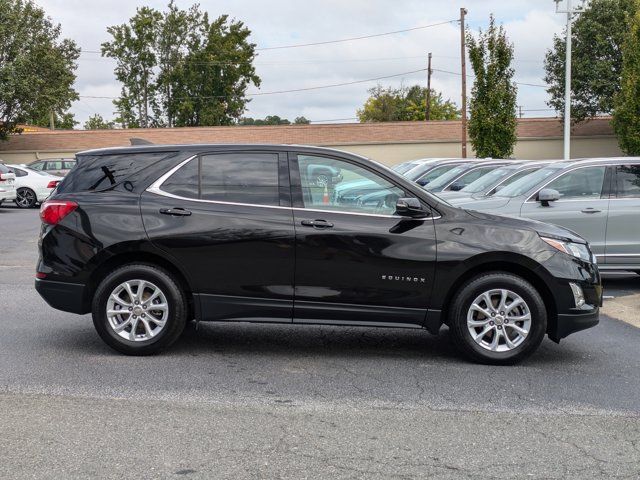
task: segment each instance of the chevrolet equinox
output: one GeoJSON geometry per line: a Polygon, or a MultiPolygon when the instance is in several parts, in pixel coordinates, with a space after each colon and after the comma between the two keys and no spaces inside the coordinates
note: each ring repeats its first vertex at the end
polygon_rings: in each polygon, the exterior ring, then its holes
{"type": "Polygon", "coordinates": [[[455,345],[470,359],[485,363],[510,364],[529,356],[547,335],[556,343],[571,333],[597,325],[602,292],[596,261],[586,240],[566,229],[534,221],[499,216],[456,208],[383,166],[353,154],[322,148],[285,145],[189,145],[181,146],[144,146],[96,150],[78,153],[76,165],[41,207],[40,257],[37,265],[36,289],[52,307],[77,314],[91,313],[97,333],[111,347],[124,354],[145,355],[167,347],[178,339],[187,321],[229,321],[420,328],[436,334],[445,323],[455,345]],[[360,197],[343,200],[335,190],[357,184],[360,197]]]}

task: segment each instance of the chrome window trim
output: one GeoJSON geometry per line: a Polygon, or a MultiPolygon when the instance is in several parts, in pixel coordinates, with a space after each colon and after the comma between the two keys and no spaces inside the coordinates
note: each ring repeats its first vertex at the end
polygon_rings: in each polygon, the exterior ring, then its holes
{"type": "Polygon", "coordinates": [[[640,257],[640,253],[607,253],[605,254],[596,254],[597,257],[640,257]]]}
{"type": "MultiPolygon", "coordinates": [[[[401,219],[410,217],[404,217],[397,215],[390,215],[366,213],[346,212],[318,209],[269,205],[211,200],[199,199],[180,196],[165,191],[160,188],[165,181],[178,170],[192,160],[198,157],[198,155],[193,155],[172,168],[160,177],[145,190],[150,193],[180,200],[211,204],[253,207],[297,211],[328,213],[373,217],[401,219]]],[[[441,215],[436,216],[425,217],[425,219],[430,219],[435,220],[441,218],[441,215]]]]}
{"type": "MultiPolygon", "coordinates": [[[[548,185],[557,179],[567,174],[579,169],[599,167],[605,167],[605,177],[606,175],[606,168],[616,164],[591,164],[589,165],[579,165],[565,171],[561,170],[561,174],[556,176],[550,180],[546,182],[542,187],[536,188],[534,193],[527,198],[524,203],[528,203],[531,202],[532,198],[548,185]]],[[[564,202],[562,203],[579,201],[598,200],[610,200],[610,198],[602,198],[601,196],[597,198],[582,199],[570,200],[562,200],[560,199],[555,202],[564,202]]],[[[536,203],[538,201],[534,200],[532,203],[536,203]]],[[[604,183],[604,177],[603,180],[604,183]]]]}

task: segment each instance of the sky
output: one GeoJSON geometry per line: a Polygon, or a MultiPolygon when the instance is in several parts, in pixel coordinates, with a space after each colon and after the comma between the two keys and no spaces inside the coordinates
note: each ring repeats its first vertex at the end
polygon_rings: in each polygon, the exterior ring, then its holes
{"type": "MultiPolygon", "coordinates": [[[[408,29],[458,19],[460,7],[468,9],[467,24],[474,33],[487,26],[490,14],[494,13],[497,23],[503,25],[515,50],[514,66],[516,82],[543,85],[543,60],[555,33],[561,33],[567,17],[556,13],[554,0],[463,0],[459,3],[439,0],[290,0],[200,0],[200,5],[212,18],[224,14],[241,21],[252,31],[251,40],[259,49],[294,44],[320,42],[408,29]]],[[[254,63],[262,81],[261,88],[249,87],[249,93],[278,91],[358,81],[426,69],[427,54],[432,51],[432,87],[459,105],[461,96],[460,73],[460,30],[457,21],[409,32],[338,43],[297,48],[261,50],[254,63]]],[[[420,71],[382,80],[309,91],[253,97],[244,116],[257,118],[273,114],[290,120],[301,115],[315,122],[356,121],[356,112],[368,97],[367,90],[378,83],[387,86],[426,84],[426,71],[420,71]]],[[[106,30],[108,26],[124,23],[135,14],[136,7],[149,6],[164,10],[168,1],[104,0],[35,0],[54,21],[61,24],[63,35],[74,40],[83,50],[99,52],[101,43],[110,39],[106,30]]],[[[112,99],[90,97],[117,97],[121,87],[113,75],[114,61],[87,51],[80,56],[75,88],[82,97],[71,107],[81,125],[91,114],[98,113],[109,120],[115,117],[112,99]]],[[[551,116],[556,114],[545,104],[549,94],[539,86],[518,85],[518,105],[522,107],[524,116],[551,116]]],[[[195,2],[187,0],[177,0],[179,8],[187,8],[195,2]]],[[[471,77],[468,81],[468,93],[472,84],[471,77]]]]}

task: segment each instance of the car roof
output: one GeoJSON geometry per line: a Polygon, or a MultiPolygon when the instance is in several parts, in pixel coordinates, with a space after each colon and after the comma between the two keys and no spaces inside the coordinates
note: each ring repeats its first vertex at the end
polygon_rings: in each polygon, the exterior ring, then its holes
{"type": "Polygon", "coordinates": [[[245,144],[180,144],[158,145],[142,145],[123,147],[115,147],[87,150],[78,153],[77,155],[108,155],[113,154],[167,152],[174,152],[178,151],[185,152],[222,151],[231,151],[241,149],[256,149],[268,151],[295,151],[325,154],[333,152],[337,152],[356,157],[367,159],[367,157],[342,150],[324,147],[292,144],[269,144],[247,143],[245,144]]]}

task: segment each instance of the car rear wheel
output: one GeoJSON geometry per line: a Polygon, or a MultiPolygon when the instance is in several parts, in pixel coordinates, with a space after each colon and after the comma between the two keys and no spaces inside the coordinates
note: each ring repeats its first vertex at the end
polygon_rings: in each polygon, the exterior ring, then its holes
{"type": "Polygon", "coordinates": [[[17,188],[15,204],[20,208],[33,208],[37,202],[37,198],[35,192],[29,188],[25,187],[17,188]]]}
{"type": "Polygon", "coordinates": [[[99,335],[109,346],[122,353],[130,355],[146,355],[155,353],[169,346],[178,339],[184,328],[187,316],[187,303],[184,293],[169,273],[155,266],[143,264],[134,264],[120,267],[102,280],[96,291],[92,306],[92,310],[94,325],[99,335]]]}
{"type": "Polygon", "coordinates": [[[547,316],[544,303],[538,291],[524,278],[509,273],[496,272],[481,275],[470,280],[461,287],[454,297],[448,319],[453,342],[465,356],[480,363],[499,364],[513,364],[527,357],[537,349],[544,337],[547,325],[547,316]]]}

